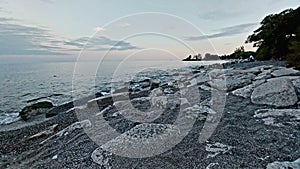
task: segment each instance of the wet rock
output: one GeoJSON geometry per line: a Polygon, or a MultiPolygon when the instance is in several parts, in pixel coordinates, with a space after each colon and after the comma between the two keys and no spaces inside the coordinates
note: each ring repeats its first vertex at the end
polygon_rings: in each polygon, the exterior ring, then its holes
{"type": "Polygon", "coordinates": [[[291,68],[281,68],[281,69],[273,71],[271,74],[272,75],[276,77],[283,76],[299,75],[300,75],[300,72],[291,68]]]}
{"type": "Polygon", "coordinates": [[[44,102],[39,102],[31,105],[29,106],[24,107],[19,114],[19,115],[22,119],[26,121],[27,120],[31,117],[34,116],[42,114],[44,114],[50,109],[54,106],[53,105],[51,102],[47,101],[42,101],[44,102]]]}
{"type": "Polygon", "coordinates": [[[287,161],[280,162],[278,161],[273,162],[268,164],[266,168],[267,169],[299,169],[300,167],[300,158],[299,158],[296,160],[291,162],[287,161]]]}
{"type": "Polygon", "coordinates": [[[294,105],[298,101],[296,93],[294,88],[290,80],[286,79],[275,79],[273,80],[265,83],[255,88],[251,96],[251,101],[256,104],[263,104],[272,105],[278,107],[284,107],[294,105]]]}
{"type": "Polygon", "coordinates": [[[255,113],[254,117],[262,120],[263,122],[264,120],[264,124],[269,125],[280,127],[282,127],[288,125],[294,125],[296,126],[300,119],[300,109],[263,109],[255,111],[255,113]]]}

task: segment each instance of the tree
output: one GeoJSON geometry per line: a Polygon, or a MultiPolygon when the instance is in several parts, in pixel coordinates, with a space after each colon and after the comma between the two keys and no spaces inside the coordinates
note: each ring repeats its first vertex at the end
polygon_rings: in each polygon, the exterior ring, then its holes
{"type": "Polygon", "coordinates": [[[291,40],[295,38],[296,32],[300,25],[300,8],[299,6],[296,10],[288,9],[278,14],[272,14],[267,16],[262,20],[261,25],[258,29],[254,31],[254,33],[247,38],[246,43],[254,43],[253,46],[258,47],[257,52],[257,59],[263,60],[270,59],[285,59],[290,49],[289,45],[291,40]]]}
{"type": "Polygon", "coordinates": [[[299,27],[296,32],[295,36],[293,36],[289,44],[289,52],[287,56],[287,62],[289,66],[291,66],[295,67],[300,70],[300,27],[299,27]]]}

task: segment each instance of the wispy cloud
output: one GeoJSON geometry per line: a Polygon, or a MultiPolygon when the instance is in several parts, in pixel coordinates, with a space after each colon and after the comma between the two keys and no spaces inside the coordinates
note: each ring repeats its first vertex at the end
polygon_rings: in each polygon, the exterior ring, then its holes
{"type": "Polygon", "coordinates": [[[194,41],[206,39],[211,39],[215,38],[228,37],[241,34],[247,32],[252,28],[258,24],[259,23],[246,23],[248,24],[243,24],[227,27],[221,29],[215,30],[219,33],[210,34],[208,35],[192,36],[186,37],[185,39],[190,41],[194,41]]]}
{"type": "Polygon", "coordinates": [[[140,49],[137,47],[132,45],[128,42],[124,41],[119,41],[110,39],[104,36],[96,36],[91,38],[87,37],[83,37],[69,41],[65,42],[65,45],[67,45],[73,49],[74,50],[80,50],[83,48],[89,50],[97,51],[110,50],[121,50],[140,49]]]}
{"type": "Polygon", "coordinates": [[[221,10],[217,10],[219,11],[211,11],[204,13],[200,14],[199,17],[200,18],[204,20],[212,20],[214,21],[219,20],[223,20],[225,18],[229,18],[239,14],[235,11],[231,11],[227,10],[228,11],[221,10]]]}
{"type": "Polygon", "coordinates": [[[78,51],[84,48],[87,50],[99,51],[108,50],[120,50],[139,49],[128,42],[113,40],[107,37],[101,36],[96,36],[93,38],[83,37],[76,39],[70,40],[53,35],[49,29],[42,27],[27,25],[18,22],[18,20],[11,18],[0,17],[0,55],[55,55],[70,54],[70,52],[78,51]]]}
{"type": "Polygon", "coordinates": [[[16,21],[16,19],[10,18],[3,18],[3,16],[0,20],[0,54],[3,55],[22,55],[20,54],[29,55],[33,55],[40,54],[38,55],[43,55],[64,54],[57,51],[49,50],[50,46],[46,45],[42,45],[43,43],[48,41],[52,36],[49,31],[43,28],[39,27],[9,22],[12,21],[16,21]]]}
{"type": "MultiPolygon", "coordinates": [[[[0,17],[0,23],[3,22],[17,21],[17,19],[4,17],[0,17]]],[[[1,9],[0,8],[0,10],[1,10],[1,9]]]]}

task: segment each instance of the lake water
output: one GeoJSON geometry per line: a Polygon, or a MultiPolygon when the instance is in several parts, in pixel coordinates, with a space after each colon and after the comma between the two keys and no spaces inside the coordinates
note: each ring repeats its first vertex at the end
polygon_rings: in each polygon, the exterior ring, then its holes
{"type": "Polygon", "coordinates": [[[25,62],[21,63],[17,61],[7,62],[0,62],[0,124],[6,124],[18,120],[18,113],[23,107],[38,101],[47,100],[57,105],[85,96],[92,94],[96,91],[106,90],[111,82],[122,82],[127,81],[140,71],[151,70],[165,70],[192,65],[199,65],[212,64],[221,61],[193,62],[183,62],[175,60],[140,60],[123,62],[116,60],[112,60],[103,62],[91,61],[78,62],[70,61],[55,61],[25,62]]]}

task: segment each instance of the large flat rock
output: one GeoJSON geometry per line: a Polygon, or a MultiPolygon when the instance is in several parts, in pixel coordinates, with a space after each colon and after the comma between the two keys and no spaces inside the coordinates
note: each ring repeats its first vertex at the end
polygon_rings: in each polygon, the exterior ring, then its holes
{"type": "Polygon", "coordinates": [[[293,85],[289,79],[279,78],[280,79],[275,79],[271,81],[269,81],[255,88],[251,96],[251,101],[256,104],[263,104],[270,105],[278,107],[285,107],[293,105],[297,103],[298,99],[293,85]]]}
{"type": "Polygon", "coordinates": [[[157,124],[145,123],[139,125],[124,133],[112,140],[103,145],[102,144],[102,148],[108,151],[115,153],[115,154],[127,157],[136,158],[150,157],[164,152],[164,149],[169,149],[176,145],[176,138],[180,137],[180,130],[176,126],[167,124],[157,124]]]}

